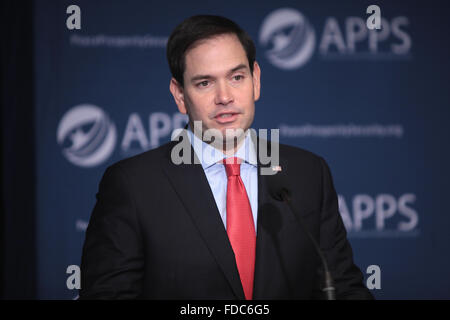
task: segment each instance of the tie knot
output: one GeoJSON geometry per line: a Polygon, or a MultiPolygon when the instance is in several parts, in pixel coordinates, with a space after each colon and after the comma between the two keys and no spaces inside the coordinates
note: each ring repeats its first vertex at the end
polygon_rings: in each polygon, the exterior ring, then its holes
{"type": "Polygon", "coordinates": [[[227,177],[234,176],[239,176],[240,174],[240,159],[233,157],[234,158],[229,158],[225,159],[224,163],[227,176],[227,177]]]}

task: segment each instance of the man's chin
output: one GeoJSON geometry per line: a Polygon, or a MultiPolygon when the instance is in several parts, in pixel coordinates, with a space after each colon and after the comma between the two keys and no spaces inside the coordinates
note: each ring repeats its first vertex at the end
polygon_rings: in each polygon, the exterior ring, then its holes
{"type": "Polygon", "coordinates": [[[210,143],[216,147],[222,148],[222,146],[227,145],[231,146],[239,142],[245,137],[246,129],[238,127],[234,127],[230,126],[225,128],[208,128],[204,129],[203,134],[203,141],[210,143]]]}
{"type": "Polygon", "coordinates": [[[237,127],[231,127],[223,128],[221,131],[222,134],[224,138],[224,140],[231,140],[233,139],[242,137],[245,133],[246,132],[246,128],[244,128],[236,126],[237,127]]]}
{"type": "Polygon", "coordinates": [[[237,147],[244,138],[245,137],[246,129],[237,127],[238,128],[228,128],[224,130],[222,130],[223,139],[222,143],[227,145],[227,149],[234,147],[237,147]]]}

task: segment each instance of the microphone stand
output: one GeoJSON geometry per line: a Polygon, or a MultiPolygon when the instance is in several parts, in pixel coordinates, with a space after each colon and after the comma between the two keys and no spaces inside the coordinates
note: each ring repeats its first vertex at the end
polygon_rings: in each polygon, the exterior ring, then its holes
{"type": "Polygon", "coordinates": [[[323,253],[318,244],[311,234],[307,229],[300,217],[295,216],[295,211],[292,205],[290,197],[287,191],[283,188],[281,192],[281,197],[284,202],[288,205],[291,211],[295,218],[298,222],[313,244],[317,253],[322,261],[322,264],[324,268],[325,283],[325,287],[323,289],[327,300],[336,300],[335,294],[335,290],[332,277],[329,271],[327,262],[325,258],[323,253]]]}

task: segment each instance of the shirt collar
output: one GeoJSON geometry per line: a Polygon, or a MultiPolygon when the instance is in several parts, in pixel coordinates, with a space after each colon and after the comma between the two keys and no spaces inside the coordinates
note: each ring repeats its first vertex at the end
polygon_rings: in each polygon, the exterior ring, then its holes
{"type": "Polygon", "coordinates": [[[256,149],[253,140],[250,135],[250,130],[247,130],[246,135],[243,142],[235,154],[231,156],[227,156],[221,151],[206,143],[196,136],[189,128],[187,131],[190,142],[194,150],[202,165],[203,169],[207,169],[222,160],[229,157],[237,157],[244,160],[247,163],[256,167],[257,165],[256,149]]]}

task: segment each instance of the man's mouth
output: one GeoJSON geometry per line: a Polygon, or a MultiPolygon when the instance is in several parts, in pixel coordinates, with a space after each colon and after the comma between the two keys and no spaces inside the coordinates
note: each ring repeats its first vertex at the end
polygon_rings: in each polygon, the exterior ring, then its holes
{"type": "Polygon", "coordinates": [[[235,114],[233,113],[224,113],[226,114],[222,114],[217,117],[223,118],[227,118],[232,116],[233,115],[235,114]]]}
{"type": "Polygon", "coordinates": [[[215,119],[218,123],[222,124],[234,122],[237,118],[238,117],[238,113],[232,112],[228,113],[221,113],[216,116],[215,119]]]}

